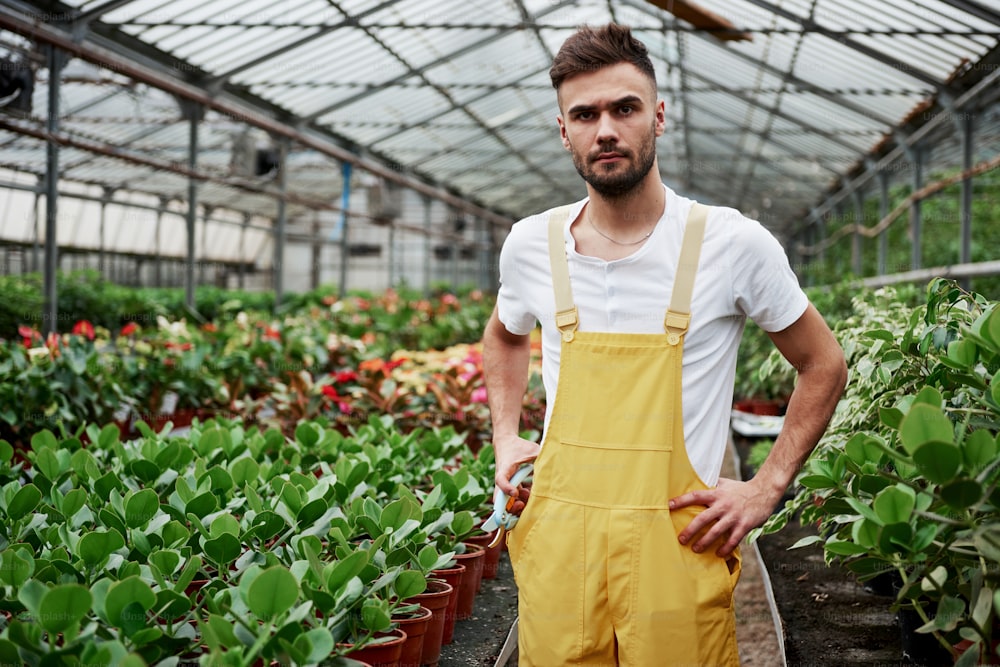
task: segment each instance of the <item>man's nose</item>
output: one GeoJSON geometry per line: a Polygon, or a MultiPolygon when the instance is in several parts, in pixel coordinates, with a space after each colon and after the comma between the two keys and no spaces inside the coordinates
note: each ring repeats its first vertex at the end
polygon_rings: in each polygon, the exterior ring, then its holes
{"type": "Polygon", "coordinates": [[[617,142],[618,137],[616,125],[610,113],[602,113],[599,118],[597,132],[595,139],[599,143],[612,143],[617,142]]]}

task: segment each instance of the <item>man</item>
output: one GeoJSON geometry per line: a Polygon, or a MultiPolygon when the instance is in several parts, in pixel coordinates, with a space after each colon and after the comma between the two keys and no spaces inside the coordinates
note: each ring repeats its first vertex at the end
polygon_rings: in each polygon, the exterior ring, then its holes
{"type": "Polygon", "coordinates": [[[565,42],[549,70],[560,108],[558,124],[562,141],[587,187],[589,198],[521,221],[513,227],[501,253],[499,303],[484,332],[486,382],[493,424],[499,489],[524,501],[522,516],[507,540],[519,589],[519,647],[522,665],[739,665],[731,596],[739,573],[738,542],[768,517],[825,428],[846,382],[844,355],[823,320],[801,291],[776,240],[762,227],[731,209],[703,207],[670,191],[659,179],[654,141],[665,129],[665,103],[657,98],[654,71],[644,46],[624,27],[612,24],[599,29],[583,28],[565,42]],[[737,349],[747,315],[767,331],[782,354],[798,369],[798,382],[773,452],[749,483],[718,478],[726,446],[737,349]],[[518,437],[520,409],[527,382],[530,332],[541,321],[547,410],[543,447],[518,437]],[[520,464],[535,461],[531,495],[508,482],[520,464]]]}

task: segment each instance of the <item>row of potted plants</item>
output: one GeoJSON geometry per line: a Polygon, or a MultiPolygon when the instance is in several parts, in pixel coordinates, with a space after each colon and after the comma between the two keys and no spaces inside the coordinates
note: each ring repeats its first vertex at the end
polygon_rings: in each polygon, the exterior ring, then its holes
{"type": "MultiPolygon", "coordinates": [[[[267,418],[290,429],[302,418],[342,415],[342,422],[372,413],[396,413],[421,426],[452,424],[459,430],[474,433],[485,425],[484,394],[478,350],[453,347],[477,340],[493,303],[478,293],[471,293],[461,302],[449,293],[431,301],[391,290],[376,299],[327,297],[325,302],[277,319],[267,314],[242,312],[199,325],[159,317],[154,325],[140,326],[132,321],[114,333],[81,320],[70,333],[42,337],[38,330],[22,325],[19,339],[0,341],[0,437],[25,442],[40,429],[76,431],[83,423],[117,421],[124,429],[134,420],[178,422],[199,413],[219,412],[267,418]],[[422,353],[399,350],[444,342],[454,346],[442,355],[419,363],[407,358],[422,353]]],[[[533,399],[536,412],[541,398],[533,399]]]]}
{"type": "Polygon", "coordinates": [[[818,535],[803,539],[797,546],[821,545],[828,562],[841,562],[865,581],[888,578],[895,583],[896,605],[918,617],[917,632],[935,637],[943,658],[963,666],[996,662],[1000,603],[1000,378],[1000,309],[995,302],[963,290],[951,281],[935,280],[929,286],[924,304],[914,308],[900,302],[891,288],[854,300],[855,315],[839,324],[836,332],[848,358],[850,381],[829,429],[799,477],[794,498],[764,527],[764,532],[776,531],[795,515],[818,526],[818,535]]]}
{"type": "MultiPolygon", "coordinates": [[[[195,421],[186,436],[169,436],[169,425],[159,435],[142,423],[139,438],[122,442],[117,427],[87,427],[88,443],[42,431],[34,436],[25,460],[6,442],[0,442],[0,624],[0,662],[14,664],[176,665],[184,659],[200,665],[318,664],[392,641],[390,633],[406,612],[422,611],[417,600],[437,573],[476,548],[465,544],[487,511],[493,475],[492,450],[487,446],[476,457],[453,428],[400,431],[389,416],[380,416],[344,435],[324,419],[300,423],[292,436],[231,420],[195,421]]],[[[435,663],[433,646],[419,664],[435,663]]]]}

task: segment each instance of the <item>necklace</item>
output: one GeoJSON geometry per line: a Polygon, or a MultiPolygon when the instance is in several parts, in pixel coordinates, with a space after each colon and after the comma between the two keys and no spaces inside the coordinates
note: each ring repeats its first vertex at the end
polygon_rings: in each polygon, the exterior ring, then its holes
{"type": "Polygon", "coordinates": [[[649,238],[655,229],[656,225],[655,225],[642,237],[636,241],[624,242],[619,241],[609,236],[599,229],[593,222],[590,213],[590,209],[588,206],[587,211],[587,220],[590,225],[600,236],[617,245],[624,246],[631,246],[640,244],[649,238]]]}

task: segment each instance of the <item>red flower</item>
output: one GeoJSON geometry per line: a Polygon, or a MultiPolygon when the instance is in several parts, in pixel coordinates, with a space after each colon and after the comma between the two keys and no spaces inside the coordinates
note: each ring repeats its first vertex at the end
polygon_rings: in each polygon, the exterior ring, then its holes
{"type": "Polygon", "coordinates": [[[129,336],[136,332],[138,328],[137,323],[133,321],[129,322],[121,328],[120,335],[123,336],[129,336]]]}
{"type": "Polygon", "coordinates": [[[80,320],[73,326],[72,333],[75,335],[83,335],[89,340],[94,340],[95,336],[94,326],[88,320],[80,320]]]}
{"type": "Polygon", "coordinates": [[[343,370],[335,373],[334,375],[336,383],[340,384],[357,380],[358,375],[355,371],[351,370],[343,370]]]}
{"type": "Polygon", "coordinates": [[[51,353],[53,357],[58,356],[59,345],[60,343],[60,338],[58,334],[54,332],[50,332],[47,337],[45,342],[51,353]]]}
{"type": "Polygon", "coordinates": [[[182,343],[178,343],[169,341],[165,343],[165,347],[172,350],[189,351],[192,347],[192,343],[188,342],[182,343]]]}
{"type": "Polygon", "coordinates": [[[400,358],[389,362],[385,364],[385,371],[387,374],[407,361],[407,358],[400,358]]]}
{"type": "Polygon", "coordinates": [[[340,400],[341,398],[338,394],[335,388],[329,385],[324,385],[320,388],[323,395],[333,400],[340,400]]]}
{"type": "Polygon", "coordinates": [[[24,347],[30,348],[35,339],[41,339],[41,334],[32,328],[25,325],[20,325],[18,328],[18,332],[22,339],[24,347]]]}
{"type": "Polygon", "coordinates": [[[202,329],[204,332],[214,333],[218,331],[218,326],[211,322],[203,324],[202,329]]]}
{"type": "Polygon", "coordinates": [[[280,341],[281,336],[279,331],[270,326],[265,326],[264,329],[263,338],[267,339],[280,341]]]}

